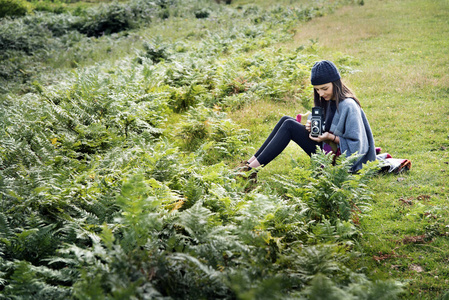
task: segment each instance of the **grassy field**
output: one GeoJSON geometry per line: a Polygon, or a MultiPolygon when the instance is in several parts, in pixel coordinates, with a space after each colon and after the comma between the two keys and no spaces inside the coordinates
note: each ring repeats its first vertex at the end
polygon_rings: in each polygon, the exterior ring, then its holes
{"type": "Polygon", "coordinates": [[[448,165],[448,59],[449,1],[399,0],[235,0],[230,6],[207,0],[145,2],[135,1],[104,4],[78,2],[73,14],[64,13],[65,6],[50,13],[35,12],[22,18],[0,20],[0,298],[35,299],[144,299],[370,299],[396,299],[398,281],[404,283],[403,299],[448,299],[449,228],[447,179],[448,165]],[[292,143],[279,158],[260,171],[258,187],[237,176],[233,166],[256,150],[281,116],[302,113],[311,107],[310,67],[319,59],[332,59],[359,97],[373,129],[377,145],[396,157],[411,158],[414,168],[407,174],[378,176],[368,182],[373,193],[370,215],[351,216],[351,204],[364,205],[366,192],[363,176],[350,176],[344,167],[326,168],[323,156],[316,157],[313,170],[309,170],[310,158],[292,143]]]}
{"type": "MultiPolygon", "coordinates": [[[[411,159],[413,167],[411,172],[397,176],[379,176],[372,181],[371,187],[375,195],[370,215],[362,218],[361,225],[365,233],[362,243],[366,256],[359,263],[361,267],[366,267],[374,278],[396,278],[404,282],[406,289],[405,299],[435,299],[444,295],[449,285],[449,239],[448,192],[449,152],[449,44],[449,1],[428,1],[424,0],[406,1],[395,0],[389,1],[367,0],[364,4],[345,7],[332,14],[315,19],[299,27],[293,42],[286,46],[293,48],[304,46],[308,52],[320,58],[333,60],[340,66],[351,65],[351,72],[345,72],[344,79],[356,92],[369,119],[375,136],[376,144],[394,157],[411,159]]],[[[283,106],[270,103],[259,103],[232,115],[263,138],[281,115],[295,115],[301,107],[300,103],[287,103],[283,106]]],[[[260,177],[269,182],[272,175],[284,172],[289,168],[291,159],[307,164],[307,157],[292,143],[285,153],[261,172],[260,177]]]]}

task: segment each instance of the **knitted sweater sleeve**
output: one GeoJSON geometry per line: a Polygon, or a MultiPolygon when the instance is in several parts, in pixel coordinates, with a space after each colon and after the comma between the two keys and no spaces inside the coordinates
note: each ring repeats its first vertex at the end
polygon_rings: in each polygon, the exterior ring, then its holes
{"type": "Polygon", "coordinates": [[[345,153],[348,156],[358,153],[359,158],[353,166],[353,171],[356,171],[362,168],[362,164],[370,160],[375,160],[375,149],[373,136],[367,119],[363,111],[353,99],[348,98],[341,102],[340,103],[337,112],[336,112],[331,126],[331,130],[335,135],[339,136],[340,141],[339,145],[341,153],[345,153]]]}

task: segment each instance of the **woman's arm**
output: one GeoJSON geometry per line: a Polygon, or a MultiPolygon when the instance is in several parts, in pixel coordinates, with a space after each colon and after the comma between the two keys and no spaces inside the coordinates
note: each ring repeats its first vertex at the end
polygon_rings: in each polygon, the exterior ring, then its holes
{"type": "Polygon", "coordinates": [[[338,145],[340,141],[340,138],[332,133],[326,132],[321,135],[317,137],[312,137],[310,134],[309,137],[310,139],[317,142],[325,142],[329,145],[331,146],[331,147],[335,154],[336,153],[338,149],[338,145]]]}
{"type": "Polygon", "coordinates": [[[317,137],[314,137],[310,135],[309,136],[310,139],[317,142],[325,142],[329,144],[332,143],[339,144],[340,140],[338,136],[333,134],[329,132],[326,132],[321,135],[317,137]]]}

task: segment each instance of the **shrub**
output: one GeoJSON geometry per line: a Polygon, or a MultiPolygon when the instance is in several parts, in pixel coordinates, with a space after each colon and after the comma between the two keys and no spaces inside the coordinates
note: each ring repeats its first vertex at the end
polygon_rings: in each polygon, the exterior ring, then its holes
{"type": "Polygon", "coordinates": [[[89,36],[93,36],[98,37],[107,34],[115,33],[130,29],[133,25],[133,21],[134,16],[130,8],[125,5],[115,3],[108,5],[103,5],[96,9],[90,10],[87,16],[87,19],[78,24],[79,28],[79,31],[89,36]]]}
{"type": "Polygon", "coordinates": [[[312,155],[312,163],[310,172],[305,172],[301,169],[296,169],[291,172],[298,178],[298,183],[286,182],[282,180],[279,181],[285,186],[287,193],[300,197],[308,204],[310,217],[322,222],[329,220],[334,225],[340,221],[347,221],[351,220],[357,223],[360,213],[365,213],[368,209],[371,192],[367,189],[366,184],[379,170],[379,165],[377,161],[367,163],[357,175],[350,172],[351,165],[359,158],[355,155],[348,157],[342,155],[337,158],[334,167],[334,155],[330,153],[326,154],[321,150],[316,154],[312,155]],[[304,181],[304,176],[310,177],[304,181]]]}
{"type": "Polygon", "coordinates": [[[196,97],[200,92],[201,88],[200,86],[192,86],[190,87],[181,87],[172,89],[169,102],[170,107],[172,107],[175,112],[185,112],[188,108],[197,104],[196,97]]]}
{"type": "Polygon", "coordinates": [[[151,59],[152,62],[157,63],[158,63],[168,58],[168,46],[162,42],[160,38],[156,38],[151,41],[144,42],[143,45],[144,51],[142,55],[143,56],[147,58],[151,59]]]}
{"type": "Polygon", "coordinates": [[[32,8],[31,4],[24,0],[0,0],[0,18],[9,17],[7,16],[12,17],[23,16],[31,12],[32,8]]]}
{"type": "Polygon", "coordinates": [[[210,11],[208,9],[204,8],[197,10],[194,12],[195,17],[198,19],[208,18],[210,14],[210,11]]]}
{"type": "Polygon", "coordinates": [[[35,11],[49,12],[57,14],[61,14],[67,11],[67,5],[64,3],[58,3],[43,1],[35,1],[33,2],[34,10],[35,11]]]}
{"type": "Polygon", "coordinates": [[[174,5],[176,0],[156,0],[155,3],[157,5],[161,7],[162,8],[168,8],[169,6],[174,5]]]}
{"type": "Polygon", "coordinates": [[[17,51],[22,51],[26,54],[29,55],[33,54],[37,50],[49,48],[52,41],[51,37],[51,32],[46,28],[40,24],[35,24],[32,18],[29,19],[25,18],[20,18],[22,19],[10,21],[12,20],[5,21],[0,23],[0,51],[12,50],[17,51]]]}
{"type": "MultiPolygon", "coordinates": [[[[224,3],[228,5],[232,3],[232,0],[223,0],[224,3]]],[[[216,0],[214,1],[219,4],[223,1],[220,0],[216,0]]]]}
{"type": "Polygon", "coordinates": [[[206,108],[199,107],[188,111],[184,120],[181,124],[181,129],[179,133],[179,137],[181,138],[182,142],[183,149],[189,151],[193,151],[197,149],[199,145],[203,144],[207,138],[210,134],[210,122],[208,112],[206,108]]]}

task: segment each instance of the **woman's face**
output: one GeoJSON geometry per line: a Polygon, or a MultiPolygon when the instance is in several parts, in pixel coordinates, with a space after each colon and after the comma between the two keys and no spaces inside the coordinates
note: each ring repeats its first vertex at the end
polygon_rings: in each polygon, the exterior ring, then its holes
{"type": "Polygon", "coordinates": [[[331,83],[325,83],[327,84],[319,85],[315,85],[314,88],[319,95],[321,97],[325,100],[327,101],[332,100],[333,96],[333,84],[331,83]]]}

